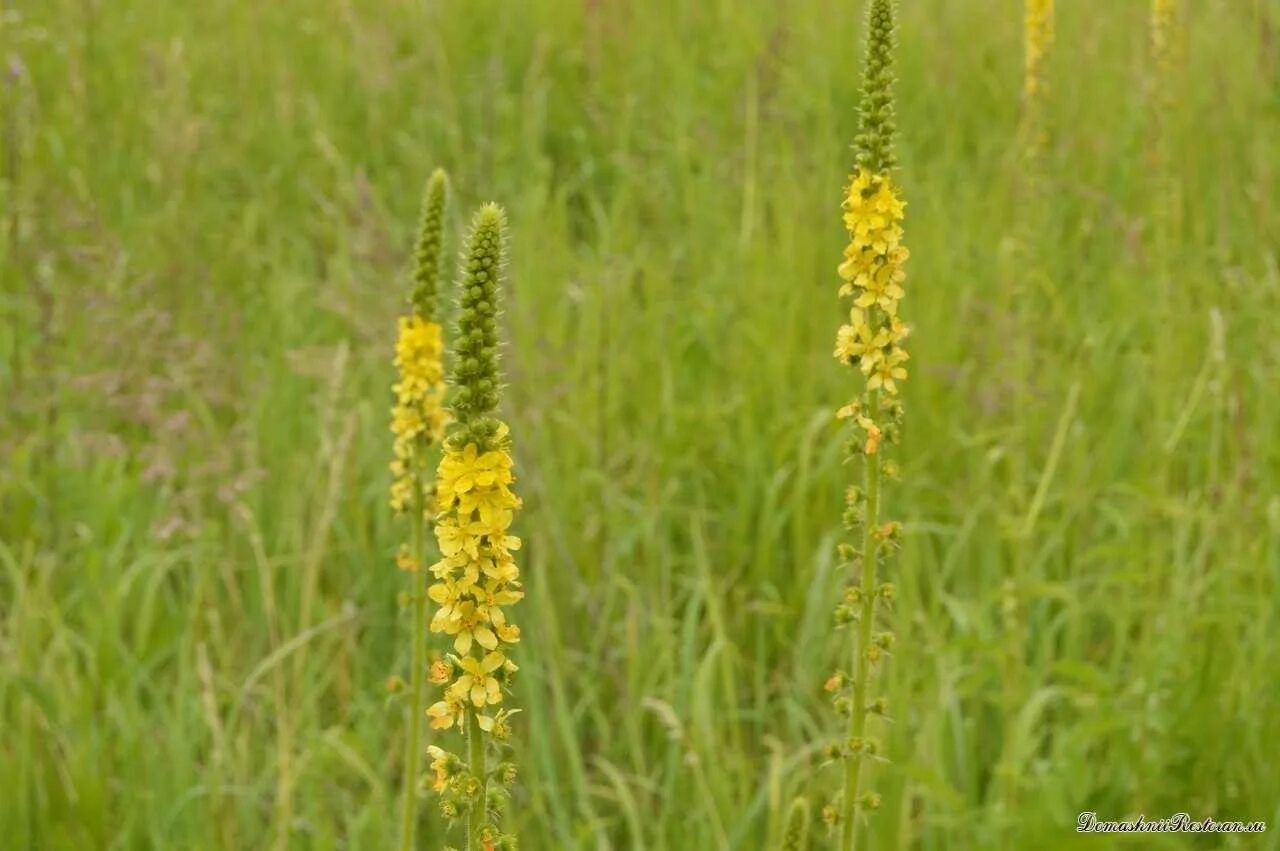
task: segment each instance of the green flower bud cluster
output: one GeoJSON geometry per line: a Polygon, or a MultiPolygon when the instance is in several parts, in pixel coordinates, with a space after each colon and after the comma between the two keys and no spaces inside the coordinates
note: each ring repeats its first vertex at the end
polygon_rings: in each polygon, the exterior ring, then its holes
{"type": "Polygon", "coordinates": [[[460,427],[448,438],[451,445],[463,446],[475,442],[481,452],[491,449],[497,438],[499,423],[491,414],[499,402],[498,293],[505,262],[507,219],[501,206],[487,203],[474,214],[461,264],[452,376],[451,410],[460,427]]]}
{"type": "Polygon", "coordinates": [[[862,90],[859,132],[855,139],[856,163],[874,174],[885,174],[897,164],[893,150],[894,135],[896,128],[892,91],[893,81],[894,13],[892,0],[872,0],[869,7],[866,52],[862,90]]]}
{"type": "Polygon", "coordinates": [[[417,241],[415,245],[413,278],[414,286],[410,297],[414,312],[420,317],[429,321],[437,321],[443,240],[444,220],[449,188],[447,174],[441,169],[436,169],[429,178],[424,195],[417,241]]]}
{"type": "Polygon", "coordinates": [[[481,778],[472,772],[472,767],[449,754],[436,769],[436,781],[432,785],[428,777],[423,779],[423,786],[430,786],[440,793],[439,807],[442,818],[451,823],[467,815],[477,812],[469,829],[473,831],[476,838],[489,843],[486,847],[507,843],[504,847],[514,847],[515,837],[502,832],[498,826],[506,815],[510,802],[509,788],[514,783],[516,770],[513,764],[504,762],[481,778]]]}

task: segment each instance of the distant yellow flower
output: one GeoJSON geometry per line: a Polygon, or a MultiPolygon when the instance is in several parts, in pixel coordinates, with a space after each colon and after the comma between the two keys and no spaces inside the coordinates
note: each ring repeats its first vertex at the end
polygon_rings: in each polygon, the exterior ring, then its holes
{"type": "Polygon", "coordinates": [[[439,324],[415,314],[400,318],[395,360],[400,380],[394,385],[395,403],[392,412],[391,429],[394,435],[392,471],[393,479],[391,502],[396,511],[407,511],[412,504],[415,494],[414,454],[426,446],[440,441],[447,421],[447,415],[443,406],[444,386],[442,330],[439,324]]]}
{"type": "MultiPolygon", "coordinates": [[[[426,644],[425,614],[424,529],[433,502],[429,452],[441,440],[447,419],[444,407],[443,331],[436,318],[448,183],[445,173],[437,168],[427,183],[414,253],[412,313],[399,320],[394,360],[399,375],[393,389],[395,399],[390,426],[393,436],[390,499],[394,511],[409,513],[412,545],[403,547],[396,563],[413,574],[414,593],[408,596],[413,612],[410,662],[412,683],[402,791],[403,812],[399,849],[407,851],[415,847],[418,796],[417,792],[426,644]]],[[[451,726],[458,718],[457,708],[441,701],[430,713],[432,727],[451,726]]],[[[437,663],[431,666],[431,680],[448,680],[452,675],[451,667],[437,663]]],[[[437,763],[437,788],[442,785],[437,763]]]]}
{"type": "Polygon", "coordinates": [[[456,518],[447,518],[436,525],[435,532],[441,555],[447,558],[463,554],[472,559],[478,559],[481,540],[480,527],[474,523],[460,524],[456,518]]]}
{"type": "Polygon", "coordinates": [[[1035,97],[1044,85],[1044,66],[1050,49],[1054,40],[1054,0],[1026,0],[1025,11],[1024,92],[1029,97],[1035,97]]]}
{"type": "Polygon", "coordinates": [[[837,419],[841,420],[856,417],[859,415],[861,408],[860,402],[854,401],[843,406],[837,410],[837,419]]]}

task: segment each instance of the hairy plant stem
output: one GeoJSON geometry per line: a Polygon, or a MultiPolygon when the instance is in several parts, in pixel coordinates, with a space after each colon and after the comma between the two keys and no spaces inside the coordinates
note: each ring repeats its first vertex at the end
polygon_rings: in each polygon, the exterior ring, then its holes
{"type": "Polygon", "coordinates": [[[408,740],[403,783],[403,814],[400,851],[413,851],[417,818],[417,781],[422,717],[423,711],[422,700],[426,643],[426,611],[427,575],[424,563],[424,497],[420,481],[415,487],[412,527],[412,556],[415,566],[413,589],[413,627],[410,681],[410,711],[408,740]]]}
{"type": "MultiPolygon", "coordinates": [[[[867,651],[870,646],[875,612],[878,541],[876,535],[879,507],[880,466],[876,455],[865,455],[865,479],[866,497],[863,522],[863,546],[861,564],[861,606],[855,639],[851,648],[854,675],[852,712],[849,727],[850,742],[861,741],[865,744],[866,712],[869,680],[871,672],[867,651]]],[[[866,755],[865,750],[847,757],[842,819],[841,851],[855,851],[857,843],[856,820],[862,775],[862,769],[866,755]]],[[[879,390],[870,390],[867,395],[867,415],[874,418],[879,406],[879,390]]]]}
{"type": "Polygon", "coordinates": [[[487,804],[486,756],[483,735],[479,725],[478,714],[474,711],[468,711],[468,735],[470,766],[471,772],[480,782],[480,790],[477,798],[472,802],[469,817],[467,845],[468,851],[484,851],[479,834],[486,818],[487,804]]]}

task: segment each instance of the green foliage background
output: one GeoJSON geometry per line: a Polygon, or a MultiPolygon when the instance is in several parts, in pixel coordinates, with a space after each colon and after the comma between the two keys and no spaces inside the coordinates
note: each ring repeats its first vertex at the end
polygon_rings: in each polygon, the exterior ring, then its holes
{"type": "MultiPolygon", "coordinates": [[[[456,186],[452,252],[467,208],[499,199],[512,217],[505,411],[516,441],[528,598],[521,606],[518,828],[527,849],[768,848],[797,792],[821,804],[837,783],[817,751],[839,728],[820,686],[844,652],[830,614],[845,581],[833,564],[845,468],[832,413],[853,388],[833,359],[841,198],[856,121],[861,2],[242,0],[19,0],[0,11],[4,150],[0,248],[0,843],[7,849],[375,849],[393,844],[404,713],[383,682],[403,670],[408,644],[393,553],[403,534],[386,507],[390,352],[422,182],[440,164],[456,186]]],[[[1044,203],[1029,211],[1015,199],[1022,12],[1015,0],[902,0],[898,89],[910,280],[902,311],[914,328],[902,470],[888,507],[908,525],[895,579],[899,643],[885,679],[894,714],[871,848],[1280,848],[1280,597],[1280,269],[1280,7],[1272,0],[1197,1],[1167,137],[1183,194],[1173,241],[1155,252],[1145,4],[1060,3],[1044,203]],[[1271,833],[1246,839],[1075,839],[1077,812],[1268,819],[1271,833]],[[1030,212],[1039,223],[1025,254],[1010,247],[1030,212]]],[[[440,845],[429,804],[422,848],[440,845]]]]}

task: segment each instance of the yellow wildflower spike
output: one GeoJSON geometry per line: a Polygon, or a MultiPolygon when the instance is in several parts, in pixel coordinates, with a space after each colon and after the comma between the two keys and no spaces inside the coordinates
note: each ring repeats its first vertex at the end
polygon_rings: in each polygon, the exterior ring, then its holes
{"type": "MultiPolygon", "coordinates": [[[[442,438],[447,418],[444,406],[443,333],[436,314],[448,181],[443,171],[435,170],[427,184],[415,248],[411,313],[399,319],[394,358],[399,377],[393,388],[395,399],[391,417],[393,445],[391,504],[396,512],[410,515],[413,544],[397,558],[398,565],[414,575],[412,652],[408,747],[404,770],[401,851],[413,849],[417,818],[417,781],[425,656],[425,614],[427,573],[422,570],[425,515],[430,498],[429,454],[442,438]]],[[[436,704],[428,714],[432,728],[452,724],[457,713],[444,704],[436,704]]]]}
{"type": "Polygon", "coordinates": [[[852,299],[848,323],[839,328],[833,353],[840,361],[858,369],[859,397],[837,410],[837,419],[851,423],[853,453],[863,459],[864,489],[852,488],[844,511],[847,525],[862,535],[861,553],[854,558],[853,547],[845,544],[848,564],[855,574],[836,613],[836,624],[846,624],[854,636],[849,650],[852,669],[849,689],[840,674],[827,681],[836,708],[850,719],[845,741],[860,743],[857,747],[834,746],[834,756],[844,761],[844,790],[839,807],[824,809],[824,818],[839,829],[840,851],[856,851],[856,825],[879,797],[863,788],[869,774],[866,726],[874,672],[872,664],[886,652],[882,643],[873,643],[873,628],[877,619],[877,561],[889,543],[876,532],[885,527],[879,517],[881,457],[886,444],[895,443],[901,406],[895,398],[907,376],[906,327],[898,315],[900,301],[906,296],[904,265],[910,253],[902,243],[906,204],[890,174],[895,164],[892,85],[893,11],[891,0],[872,0],[869,7],[867,48],[855,165],[842,205],[842,216],[849,238],[837,271],[841,283],[838,294],[852,299]]]}
{"type": "MultiPolygon", "coordinates": [[[[511,488],[515,482],[508,427],[494,416],[499,398],[497,319],[499,286],[505,261],[506,220],[501,208],[489,204],[475,213],[462,262],[450,397],[454,419],[438,467],[435,486],[437,516],[436,535],[442,558],[429,572],[440,580],[430,588],[430,598],[438,607],[431,618],[430,630],[452,636],[452,649],[457,655],[457,668],[443,685],[445,698],[433,707],[433,725],[448,730],[456,722],[469,739],[468,771],[482,778],[492,743],[509,736],[508,709],[489,715],[480,710],[502,704],[517,666],[506,657],[506,649],[520,641],[520,628],[509,620],[508,609],[524,597],[512,554],[522,542],[508,532],[515,511],[522,503],[511,488]]],[[[484,784],[463,805],[472,837],[479,835],[481,828],[491,829],[484,784]]]]}

